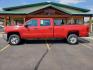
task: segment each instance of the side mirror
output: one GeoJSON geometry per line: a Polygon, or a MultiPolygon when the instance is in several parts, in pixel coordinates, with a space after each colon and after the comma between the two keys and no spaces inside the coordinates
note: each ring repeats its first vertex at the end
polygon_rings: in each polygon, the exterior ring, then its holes
{"type": "Polygon", "coordinates": [[[24,25],[24,27],[28,28],[28,25],[24,25]]]}

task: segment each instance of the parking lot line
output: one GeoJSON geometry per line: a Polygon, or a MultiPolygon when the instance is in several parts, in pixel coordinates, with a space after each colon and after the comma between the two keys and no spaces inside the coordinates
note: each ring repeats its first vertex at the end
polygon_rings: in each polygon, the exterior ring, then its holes
{"type": "Polygon", "coordinates": [[[87,47],[85,48],[93,49],[93,48],[88,45],[82,44],[80,45],[87,47]]]}
{"type": "Polygon", "coordinates": [[[49,44],[47,42],[46,45],[49,51],[51,49],[49,44]]]}
{"type": "Polygon", "coordinates": [[[45,43],[46,41],[46,46],[49,51],[51,48],[51,47],[48,43],[46,39],[45,43]]]}
{"type": "Polygon", "coordinates": [[[8,48],[9,47],[11,46],[9,44],[7,45],[3,48],[0,50],[0,52],[2,52],[8,48]]]}

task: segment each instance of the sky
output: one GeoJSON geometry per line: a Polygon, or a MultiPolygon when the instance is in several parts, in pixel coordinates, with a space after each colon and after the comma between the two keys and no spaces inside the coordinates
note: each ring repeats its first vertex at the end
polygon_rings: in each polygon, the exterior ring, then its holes
{"type": "Polygon", "coordinates": [[[26,4],[36,3],[41,2],[46,2],[49,1],[47,2],[51,1],[49,2],[55,2],[69,5],[78,7],[82,8],[86,8],[91,10],[91,14],[93,11],[93,0],[44,0],[46,1],[43,0],[0,0],[0,10],[3,8],[14,6],[18,6],[26,4]]]}

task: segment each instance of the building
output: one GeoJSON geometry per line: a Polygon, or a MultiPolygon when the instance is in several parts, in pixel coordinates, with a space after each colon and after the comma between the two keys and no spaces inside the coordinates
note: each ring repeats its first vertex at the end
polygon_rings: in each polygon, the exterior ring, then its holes
{"type": "Polygon", "coordinates": [[[64,22],[64,24],[85,24],[84,22],[84,18],[87,17],[89,17],[90,21],[88,24],[90,25],[90,29],[92,33],[93,29],[92,28],[93,24],[92,25],[91,21],[93,14],[91,14],[87,13],[91,10],[75,7],[71,6],[58,3],[48,2],[42,2],[44,3],[28,4],[30,5],[17,6],[13,7],[3,8],[3,11],[0,11],[0,17],[4,18],[4,23],[5,27],[7,25],[13,25],[21,23],[19,24],[21,24],[32,18],[49,18],[62,19],[64,22]]]}

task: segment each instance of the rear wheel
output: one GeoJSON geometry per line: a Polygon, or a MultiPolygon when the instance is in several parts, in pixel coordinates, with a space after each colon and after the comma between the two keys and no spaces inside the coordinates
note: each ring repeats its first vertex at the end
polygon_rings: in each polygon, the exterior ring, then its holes
{"type": "Polygon", "coordinates": [[[73,45],[78,43],[78,36],[75,34],[70,34],[67,39],[67,41],[68,43],[73,45]]]}
{"type": "Polygon", "coordinates": [[[9,44],[14,45],[18,45],[19,44],[21,40],[19,35],[15,34],[13,34],[9,36],[8,40],[9,44]]]}

